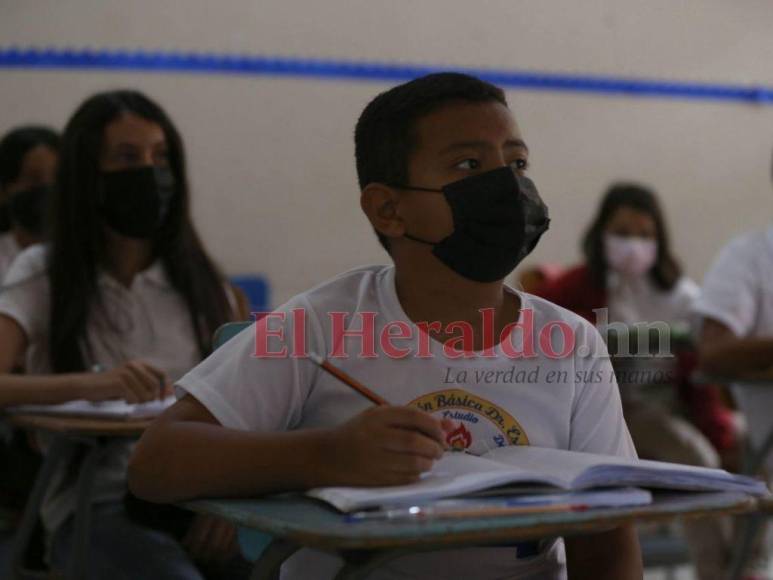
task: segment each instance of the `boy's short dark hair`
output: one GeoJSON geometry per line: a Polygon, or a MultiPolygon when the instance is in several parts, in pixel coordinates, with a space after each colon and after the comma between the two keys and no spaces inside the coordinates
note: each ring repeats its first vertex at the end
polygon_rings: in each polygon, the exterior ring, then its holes
{"type": "MultiPolygon", "coordinates": [[[[365,108],[359,118],[355,130],[355,155],[359,184],[361,189],[374,182],[400,184],[407,182],[409,159],[416,145],[415,125],[421,118],[452,101],[465,101],[474,103],[495,101],[507,107],[505,93],[496,86],[466,74],[445,72],[427,75],[389,89],[375,97],[365,108]]],[[[389,252],[388,239],[377,232],[381,245],[389,252]]]]}

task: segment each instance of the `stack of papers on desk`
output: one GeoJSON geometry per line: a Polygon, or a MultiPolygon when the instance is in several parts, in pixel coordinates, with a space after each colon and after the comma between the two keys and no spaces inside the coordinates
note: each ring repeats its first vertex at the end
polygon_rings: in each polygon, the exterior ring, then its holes
{"type": "Polygon", "coordinates": [[[92,402],[84,400],[77,400],[55,405],[23,405],[10,408],[8,412],[15,413],[42,414],[57,416],[96,418],[118,420],[136,420],[153,418],[159,415],[176,401],[174,397],[137,404],[131,404],[121,400],[115,400],[96,402],[92,402]]]}

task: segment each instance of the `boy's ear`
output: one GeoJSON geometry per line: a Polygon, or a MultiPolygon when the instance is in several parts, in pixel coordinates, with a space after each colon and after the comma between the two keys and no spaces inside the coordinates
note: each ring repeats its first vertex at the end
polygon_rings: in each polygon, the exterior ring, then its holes
{"type": "Polygon", "coordinates": [[[387,237],[402,237],[405,231],[405,225],[397,210],[399,199],[399,192],[381,183],[370,183],[361,192],[360,204],[362,209],[377,232],[387,237]]]}

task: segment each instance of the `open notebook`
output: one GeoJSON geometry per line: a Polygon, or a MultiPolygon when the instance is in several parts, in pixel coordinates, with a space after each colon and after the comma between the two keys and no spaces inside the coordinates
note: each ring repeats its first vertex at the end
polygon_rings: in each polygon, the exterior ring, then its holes
{"type": "Polygon", "coordinates": [[[175,402],[175,397],[167,397],[166,399],[137,404],[129,404],[122,400],[115,400],[96,402],[92,402],[84,400],[78,400],[56,405],[25,405],[13,407],[7,410],[12,413],[25,413],[44,414],[60,416],[99,418],[119,420],[136,420],[156,417],[175,402]]]}
{"type": "Polygon", "coordinates": [[[465,453],[447,452],[420,481],[410,485],[385,487],[340,487],[318,488],[308,491],[309,496],[325,501],[344,512],[376,507],[407,505],[429,502],[443,498],[462,496],[502,486],[511,486],[501,490],[502,494],[518,493],[517,485],[525,485],[531,493],[536,486],[554,490],[582,490],[591,488],[632,486],[697,491],[733,491],[759,495],[766,495],[769,491],[763,482],[747,477],[731,474],[723,470],[652,461],[625,458],[527,446],[510,446],[492,450],[480,457],[465,453]]]}

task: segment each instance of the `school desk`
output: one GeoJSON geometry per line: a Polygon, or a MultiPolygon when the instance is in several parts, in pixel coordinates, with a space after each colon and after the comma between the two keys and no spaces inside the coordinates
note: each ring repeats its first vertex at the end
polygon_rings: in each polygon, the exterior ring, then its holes
{"type": "Polygon", "coordinates": [[[728,493],[679,493],[657,494],[654,504],[639,507],[499,516],[494,517],[414,521],[380,521],[348,522],[345,516],[321,502],[295,494],[250,500],[199,500],[185,503],[185,507],[194,511],[222,517],[239,526],[242,545],[250,544],[252,534],[259,542],[267,534],[274,538],[260,556],[253,571],[252,580],[277,580],[281,563],[303,546],[341,555],[347,563],[335,580],[360,580],[390,559],[409,553],[465,546],[500,544],[597,531],[633,522],[653,522],[688,517],[712,516],[749,512],[758,508],[758,500],[744,494],[728,493]]]}
{"type": "Polygon", "coordinates": [[[151,423],[147,420],[112,420],[28,414],[6,414],[1,419],[16,427],[41,431],[51,434],[52,439],[26,505],[20,525],[14,537],[12,549],[12,571],[15,579],[38,578],[24,568],[24,560],[32,533],[36,524],[45,493],[54,475],[65,459],[78,448],[84,451],[78,470],[76,511],[74,517],[75,542],[68,569],[64,571],[66,580],[85,578],[88,565],[89,542],[91,518],[91,497],[96,467],[107,447],[106,443],[117,438],[137,438],[151,423]]]}

